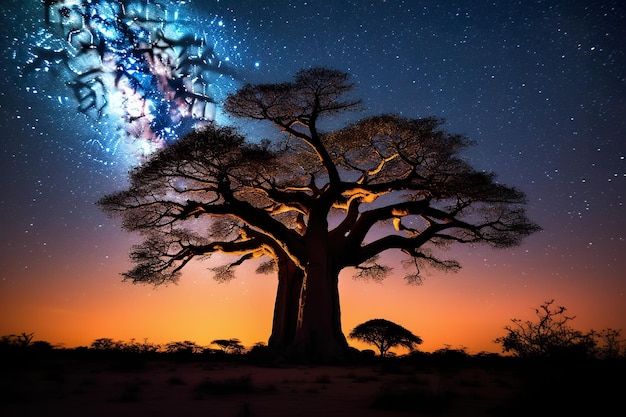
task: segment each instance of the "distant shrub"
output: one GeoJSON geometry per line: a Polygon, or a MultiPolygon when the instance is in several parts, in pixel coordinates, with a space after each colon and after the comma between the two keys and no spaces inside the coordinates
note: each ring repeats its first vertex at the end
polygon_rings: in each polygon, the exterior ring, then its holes
{"type": "Polygon", "coordinates": [[[91,343],[90,348],[99,351],[123,351],[124,349],[125,343],[121,341],[117,341],[110,338],[100,338],[95,340],[91,343]]]}
{"type": "Polygon", "coordinates": [[[199,354],[203,352],[205,348],[199,345],[192,341],[179,341],[177,342],[171,342],[165,345],[165,352],[171,354],[180,355],[178,356],[186,355],[199,354]]]}
{"type": "Polygon", "coordinates": [[[600,332],[592,331],[585,333],[574,329],[568,324],[576,317],[565,315],[566,308],[562,306],[553,306],[554,300],[545,302],[539,308],[535,308],[536,321],[516,319],[510,320],[514,325],[505,326],[506,335],[493,340],[502,345],[503,352],[509,352],[521,358],[564,359],[615,358],[624,357],[624,340],[620,340],[620,330],[606,329],[600,332]]]}
{"type": "Polygon", "coordinates": [[[212,341],[211,344],[217,345],[221,349],[226,353],[231,354],[241,354],[245,348],[241,344],[239,339],[235,338],[229,339],[217,339],[212,341]]]}
{"type": "Polygon", "coordinates": [[[244,359],[246,362],[258,364],[269,364],[273,362],[274,357],[269,347],[265,343],[259,342],[254,345],[245,355],[244,359]]]}

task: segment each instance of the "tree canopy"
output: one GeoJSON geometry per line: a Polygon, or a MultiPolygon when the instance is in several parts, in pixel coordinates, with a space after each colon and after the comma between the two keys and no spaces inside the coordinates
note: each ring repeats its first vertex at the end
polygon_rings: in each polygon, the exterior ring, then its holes
{"type": "Polygon", "coordinates": [[[397,346],[401,346],[406,348],[412,350],[418,345],[422,343],[422,339],[403,327],[393,322],[380,318],[367,321],[358,325],[350,332],[349,337],[376,346],[379,350],[381,357],[385,357],[389,349],[397,346]]]}
{"type": "Polygon", "coordinates": [[[212,341],[211,344],[217,345],[223,352],[228,353],[240,353],[244,350],[244,346],[241,343],[239,339],[235,338],[229,339],[217,339],[212,341]]]}
{"type": "Polygon", "coordinates": [[[349,98],[352,86],[346,73],[326,68],[300,70],[291,83],[246,85],[224,102],[224,109],[233,116],[255,123],[268,123],[277,129],[273,138],[255,142],[245,138],[233,127],[213,125],[189,134],[131,171],[128,189],[103,197],[98,204],[109,214],[122,217],[124,229],[141,233],[144,241],[130,251],[136,267],[123,274],[128,281],[158,285],[177,281],[185,265],[193,259],[202,259],[219,252],[233,255],[232,261],[212,268],[215,278],[223,282],[234,278],[236,267],[250,259],[264,257],[258,272],[277,271],[278,285],[272,334],[268,346],[281,354],[324,360],[346,354],[348,345],[341,329],[338,286],[339,271],[351,267],[360,278],[382,280],[392,269],[380,255],[389,249],[404,253],[405,277],[408,283],[421,284],[424,266],[456,271],[461,266],[454,260],[440,258],[438,250],[456,243],[479,244],[501,247],[513,246],[540,228],[525,216],[525,193],[494,181],[496,175],[475,170],[460,154],[474,143],[464,136],[445,132],[442,120],[432,117],[412,119],[390,114],[368,117],[339,130],[319,131],[319,120],[357,109],[361,102],[349,98]]]}

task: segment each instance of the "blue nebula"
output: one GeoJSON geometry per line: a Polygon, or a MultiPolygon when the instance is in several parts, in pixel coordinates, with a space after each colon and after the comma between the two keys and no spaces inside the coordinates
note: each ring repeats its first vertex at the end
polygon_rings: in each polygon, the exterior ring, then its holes
{"type": "Polygon", "coordinates": [[[89,140],[90,145],[97,144],[102,152],[113,154],[120,152],[142,158],[176,140],[183,135],[216,120],[219,102],[238,85],[237,68],[241,52],[236,47],[228,49],[230,44],[223,19],[217,16],[200,18],[187,1],[113,0],[44,0],[41,9],[40,19],[29,36],[28,55],[21,67],[24,77],[34,77],[43,81],[61,81],[71,100],[65,100],[59,95],[59,103],[73,102],[77,110],[92,121],[97,137],[89,140]],[[51,75],[46,80],[40,79],[45,74],[51,75]]]}

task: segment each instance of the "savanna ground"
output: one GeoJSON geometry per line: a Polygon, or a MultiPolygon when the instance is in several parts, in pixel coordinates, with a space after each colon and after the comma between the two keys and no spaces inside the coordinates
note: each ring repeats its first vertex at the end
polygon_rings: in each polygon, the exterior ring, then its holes
{"type": "Polygon", "coordinates": [[[0,416],[20,416],[110,417],[141,416],[360,416],[526,416],[599,415],[620,414],[624,407],[626,368],[624,360],[551,363],[532,363],[498,356],[478,357],[451,351],[438,356],[422,354],[382,361],[372,357],[342,366],[269,365],[242,359],[160,358],[57,355],[44,358],[3,358],[0,379],[0,416]]]}

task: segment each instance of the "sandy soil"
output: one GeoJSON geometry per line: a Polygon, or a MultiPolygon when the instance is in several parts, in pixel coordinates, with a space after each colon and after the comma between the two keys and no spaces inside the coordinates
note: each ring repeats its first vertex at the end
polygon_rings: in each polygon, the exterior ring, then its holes
{"type": "Polygon", "coordinates": [[[28,370],[21,369],[4,372],[0,380],[0,416],[124,417],[159,416],[329,416],[357,416],[361,417],[423,415],[454,416],[475,416],[498,415],[515,393],[518,382],[505,372],[497,372],[480,369],[465,369],[452,372],[432,369],[384,371],[375,366],[343,367],[309,367],[303,366],[272,368],[226,363],[196,363],[150,362],[134,370],[117,369],[109,363],[82,363],[66,361],[28,370]]]}

